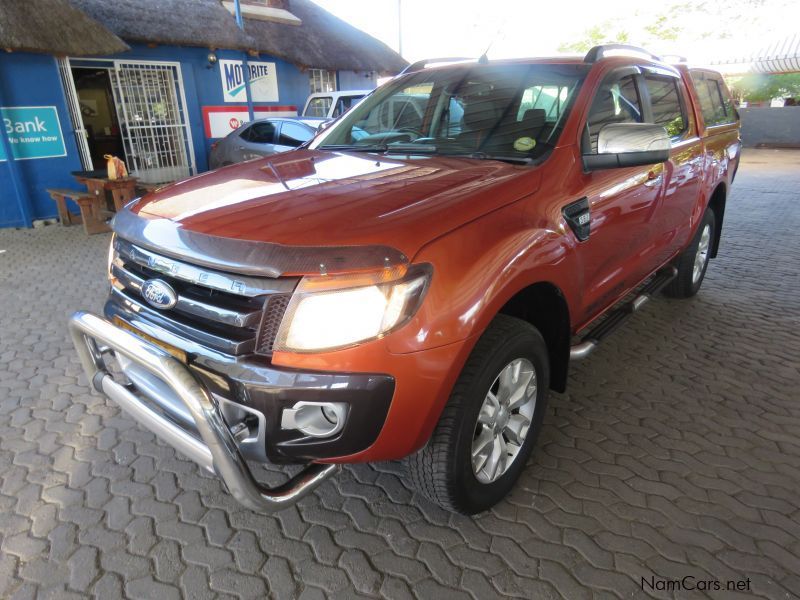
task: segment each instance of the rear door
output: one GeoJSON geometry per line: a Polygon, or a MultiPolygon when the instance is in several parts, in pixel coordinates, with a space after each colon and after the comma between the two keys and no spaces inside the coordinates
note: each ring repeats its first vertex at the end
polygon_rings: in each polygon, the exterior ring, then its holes
{"type": "Polygon", "coordinates": [[[692,230],[693,209],[698,203],[703,172],[703,148],[689,103],[685,86],[679,75],[669,70],[646,66],[643,70],[644,89],[648,100],[647,121],[664,127],[671,138],[670,160],[664,165],[661,196],[650,226],[652,237],[651,268],[655,269],[667,261],[687,244],[692,230]]]}
{"type": "Polygon", "coordinates": [[[741,149],[739,130],[739,116],[726,86],[719,73],[702,69],[690,69],[689,73],[700,115],[699,128],[704,139],[707,180],[704,190],[708,195],[714,190],[708,189],[728,171],[733,175],[738,167],[741,149]]]}

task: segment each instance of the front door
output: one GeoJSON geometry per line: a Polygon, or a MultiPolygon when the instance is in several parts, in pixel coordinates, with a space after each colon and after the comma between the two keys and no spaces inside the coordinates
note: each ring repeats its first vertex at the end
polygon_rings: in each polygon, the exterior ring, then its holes
{"type": "MultiPolygon", "coordinates": [[[[588,239],[578,244],[577,252],[582,266],[584,281],[583,310],[576,320],[583,325],[646,276],[652,268],[653,254],[651,225],[656,212],[663,185],[663,164],[637,167],[606,169],[584,174],[581,188],[588,202],[590,218],[590,233],[588,239]]],[[[599,130],[608,123],[634,123],[646,121],[640,75],[629,72],[621,76],[612,75],[603,82],[596,93],[587,118],[582,150],[584,154],[597,152],[597,141],[599,130]]]]}

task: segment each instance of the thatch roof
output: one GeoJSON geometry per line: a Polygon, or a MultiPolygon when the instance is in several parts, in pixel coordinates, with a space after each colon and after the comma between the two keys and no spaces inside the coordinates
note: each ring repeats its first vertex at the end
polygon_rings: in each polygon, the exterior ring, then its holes
{"type": "Polygon", "coordinates": [[[252,48],[253,42],[239,30],[232,15],[224,8],[219,0],[71,0],[72,3],[103,24],[123,39],[134,42],[247,50],[252,48]]]}
{"type": "Polygon", "coordinates": [[[375,71],[395,74],[406,67],[407,63],[401,56],[382,42],[333,15],[309,0],[289,0],[288,9],[303,21],[301,26],[293,26],[267,21],[245,20],[245,30],[255,41],[257,50],[281,58],[300,66],[336,70],[375,71]]]}
{"type": "Polygon", "coordinates": [[[77,56],[118,53],[130,49],[123,41],[102,25],[70,4],[67,0],[0,0],[0,48],[8,50],[77,56]]]}
{"type": "Polygon", "coordinates": [[[284,4],[291,12],[302,20],[302,26],[251,19],[245,19],[245,33],[239,30],[233,17],[219,0],[70,0],[77,6],[125,40],[136,42],[215,48],[254,50],[280,58],[302,67],[396,73],[407,64],[397,53],[378,40],[329,13],[309,0],[284,0],[284,4]]]}

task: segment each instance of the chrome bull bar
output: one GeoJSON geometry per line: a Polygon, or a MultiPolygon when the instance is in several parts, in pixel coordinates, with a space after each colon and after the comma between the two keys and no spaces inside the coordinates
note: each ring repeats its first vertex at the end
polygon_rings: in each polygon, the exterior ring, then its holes
{"type": "Polygon", "coordinates": [[[312,491],[340,469],[340,465],[311,464],[279,487],[268,488],[255,480],[237,446],[233,435],[225,422],[214,398],[202,383],[196,379],[184,365],[165,351],[91,313],[77,312],[70,318],[69,329],[82,364],[92,387],[107,396],[145,427],[179,451],[221,478],[230,492],[241,503],[254,511],[276,511],[291,505],[312,491]],[[201,439],[197,438],[151,408],[137,396],[133,387],[117,382],[107,368],[102,355],[109,352],[118,353],[133,361],[167,384],[186,406],[194,421],[201,439]]]}

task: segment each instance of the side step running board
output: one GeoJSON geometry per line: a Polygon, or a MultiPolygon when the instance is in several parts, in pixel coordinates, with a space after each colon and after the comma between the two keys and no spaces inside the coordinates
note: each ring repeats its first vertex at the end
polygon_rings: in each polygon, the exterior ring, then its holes
{"type": "Polygon", "coordinates": [[[582,338],[581,342],[570,347],[570,360],[578,360],[586,357],[598,346],[601,341],[615,331],[627,321],[633,313],[637,311],[670,282],[677,276],[677,269],[672,265],[657,272],[651,281],[643,287],[635,298],[615,309],[598,325],[582,338]]]}

